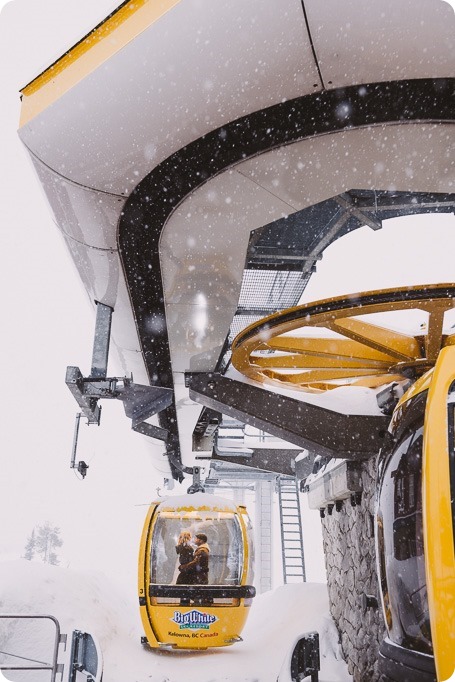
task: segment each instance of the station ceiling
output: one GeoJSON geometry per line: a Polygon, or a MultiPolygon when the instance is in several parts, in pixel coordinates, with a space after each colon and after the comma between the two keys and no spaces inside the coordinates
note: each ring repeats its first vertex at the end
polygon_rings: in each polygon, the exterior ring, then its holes
{"type": "MultiPolygon", "coordinates": [[[[173,458],[193,462],[192,435],[202,408],[189,399],[184,372],[225,371],[231,335],[252,317],[296,303],[325,248],[336,239],[364,224],[379,230],[383,218],[430,210],[451,210],[455,181],[453,157],[455,18],[449,4],[430,0],[378,1],[369,5],[353,0],[341,9],[338,2],[256,0],[224,2],[220,0],[138,0],[123,3],[116,12],[23,89],[20,136],[29,152],[53,213],[91,300],[114,307],[112,332],[123,371],[138,381],[175,388],[175,403],[159,416],[171,435],[166,452],[173,458]]],[[[156,465],[165,475],[170,471],[168,459],[156,456],[156,465]]]]}

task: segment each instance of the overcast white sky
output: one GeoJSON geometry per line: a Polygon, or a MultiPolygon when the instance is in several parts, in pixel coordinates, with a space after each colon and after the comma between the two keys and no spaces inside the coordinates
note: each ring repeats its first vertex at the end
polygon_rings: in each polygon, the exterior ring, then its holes
{"type": "MultiPolygon", "coordinates": [[[[0,338],[1,361],[0,496],[1,541],[0,557],[18,558],[34,525],[48,520],[60,526],[65,544],[63,548],[64,560],[73,567],[81,565],[135,575],[135,556],[144,510],[137,506],[154,498],[158,482],[142,438],[132,433],[120,403],[109,402],[104,406],[101,428],[83,426],[79,456],[91,465],[86,481],[78,481],[69,468],[76,405],[64,383],[66,365],[78,365],[85,372],[90,367],[94,314],[53,222],[31,164],[16,135],[19,116],[19,89],[108,14],[119,3],[106,0],[14,0],[6,4],[0,15],[0,74],[2,89],[0,121],[2,227],[0,232],[2,331],[0,338]]],[[[305,294],[305,300],[387,286],[454,280],[455,220],[453,215],[432,218],[431,229],[420,229],[422,222],[428,227],[428,218],[404,218],[398,231],[389,225],[377,233],[365,228],[329,248],[305,294]]]]}
{"type": "Polygon", "coordinates": [[[17,137],[20,105],[18,90],[119,4],[110,0],[15,0],[6,4],[0,15],[0,74],[2,89],[0,144],[2,151],[0,192],[2,209],[1,250],[2,333],[0,337],[2,371],[0,449],[1,454],[0,481],[1,556],[15,558],[21,555],[27,537],[35,524],[48,520],[61,527],[64,544],[62,551],[65,561],[73,567],[84,565],[121,574],[136,574],[135,560],[145,508],[135,506],[156,497],[157,482],[142,437],[132,433],[121,404],[111,401],[104,406],[101,428],[81,426],[81,446],[78,455],[90,464],[89,474],[84,482],[78,481],[69,468],[76,405],[64,382],[66,365],[79,365],[83,371],[90,371],[94,315],[48,210],[45,199],[28,158],[17,137]]]}

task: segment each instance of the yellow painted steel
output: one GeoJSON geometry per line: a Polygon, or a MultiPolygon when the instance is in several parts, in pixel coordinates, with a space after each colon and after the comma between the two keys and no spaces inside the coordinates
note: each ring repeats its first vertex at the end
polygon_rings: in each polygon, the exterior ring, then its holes
{"type": "MultiPolygon", "coordinates": [[[[401,360],[417,359],[420,355],[420,349],[417,340],[413,337],[388,329],[350,318],[334,320],[333,324],[328,324],[328,328],[332,329],[338,333],[342,334],[380,352],[384,352],[394,358],[401,360]]],[[[367,314],[362,306],[360,314],[367,314]]],[[[372,310],[367,313],[375,312],[376,311],[372,310]]]]}
{"type": "Polygon", "coordinates": [[[444,313],[455,305],[453,296],[439,297],[441,290],[454,289],[454,284],[437,284],[362,293],[330,299],[288,309],[265,318],[249,326],[234,339],[232,346],[232,363],[239,372],[256,381],[307,391],[322,391],[348,384],[376,387],[382,384],[421,376],[433,365],[441,348],[454,343],[454,336],[445,336],[442,329],[444,313]],[[374,324],[364,319],[366,315],[395,311],[423,310],[429,315],[426,329],[414,335],[374,324]],[[416,299],[412,293],[426,289],[428,297],[416,299]],[[302,336],[307,329],[312,329],[313,335],[302,336]],[[431,298],[436,291],[439,298],[431,298]],[[355,303],[362,298],[362,305],[355,303]]]}
{"type": "MultiPolygon", "coordinates": [[[[189,506],[172,508],[172,500],[167,500],[164,508],[160,510],[161,502],[152,503],[146,516],[140,546],[138,568],[138,589],[142,624],[149,646],[153,648],[196,649],[203,650],[209,648],[228,646],[240,640],[240,634],[248,617],[250,602],[242,597],[234,605],[224,604],[197,606],[182,606],[177,603],[171,604],[157,603],[156,599],[149,596],[148,588],[151,582],[150,560],[154,527],[160,514],[168,514],[172,516],[173,512],[179,512],[182,519],[197,517],[198,513],[203,510],[218,511],[213,507],[195,507],[189,506]],[[180,630],[172,620],[176,610],[183,614],[189,613],[196,608],[203,609],[204,614],[216,617],[215,624],[207,630],[197,631],[180,630]]],[[[246,508],[238,505],[236,514],[241,528],[243,548],[243,568],[239,585],[243,586],[253,579],[250,570],[252,557],[246,520],[247,516],[246,508]]],[[[218,512],[223,513],[221,507],[218,512]]]]}
{"type": "Polygon", "coordinates": [[[455,672],[455,574],[454,531],[452,517],[450,477],[450,449],[454,445],[449,440],[448,405],[449,390],[455,381],[455,347],[451,346],[442,350],[436,363],[429,388],[425,417],[423,459],[423,525],[428,596],[432,637],[438,681],[442,682],[449,679],[455,672]]]}
{"type": "Polygon", "coordinates": [[[434,291],[454,291],[454,285],[441,284],[352,295],[352,299],[363,299],[362,305],[347,305],[347,296],[292,308],[259,321],[246,329],[237,336],[232,345],[232,364],[243,374],[257,381],[306,390],[327,390],[344,384],[377,387],[384,383],[411,378],[414,382],[395,408],[391,427],[397,428],[407,403],[424,391],[428,391],[425,413],[422,476],[423,517],[426,580],[433,646],[438,682],[448,681],[455,672],[455,543],[452,511],[450,474],[450,450],[454,445],[449,436],[449,392],[455,381],[455,335],[443,335],[444,313],[455,306],[452,295],[432,298],[434,291]],[[409,310],[413,309],[428,312],[428,325],[418,335],[410,335],[366,322],[364,316],[372,313],[409,310]],[[305,333],[305,328],[312,328],[312,336],[300,336],[294,332],[305,333]],[[420,291],[419,298],[413,297],[413,291],[420,291]],[[421,301],[422,290],[429,296],[421,301]]]}
{"type": "Polygon", "coordinates": [[[173,7],[181,0],[130,0],[123,4],[114,12],[41,74],[21,90],[22,100],[20,126],[23,126],[120,50],[173,7]]]}
{"type": "Polygon", "coordinates": [[[151,548],[151,533],[152,523],[159,503],[152,503],[149,508],[144,524],[140,545],[138,567],[138,588],[141,620],[149,645],[153,648],[160,646],[152,625],[149,613],[150,609],[150,600],[148,594],[148,586],[150,583],[150,562],[149,560],[151,548]]]}
{"type": "MultiPolygon", "coordinates": [[[[324,339],[299,337],[282,336],[268,340],[267,345],[260,345],[258,350],[271,350],[289,353],[306,353],[303,359],[310,361],[312,355],[316,363],[320,357],[324,357],[326,363],[343,361],[352,365],[361,367],[368,363],[379,366],[389,366],[392,356],[386,353],[382,353],[376,349],[370,348],[359,342],[348,339],[335,338],[331,339],[324,339]]],[[[267,357],[261,356],[260,360],[264,361],[267,357]]],[[[290,356],[284,356],[285,360],[290,356]]]]}

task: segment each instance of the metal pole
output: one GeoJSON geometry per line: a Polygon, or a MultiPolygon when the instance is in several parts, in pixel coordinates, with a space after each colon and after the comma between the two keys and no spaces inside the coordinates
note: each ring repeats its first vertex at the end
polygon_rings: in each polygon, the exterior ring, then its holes
{"type": "Polygon", "coordinates": [[[71,459],[70,468],[75,468],[75,464],[77,447],[79,430],[81,414],[80,412],[76,414],[75,428],[73,440],[72,453],[71,459]]]}

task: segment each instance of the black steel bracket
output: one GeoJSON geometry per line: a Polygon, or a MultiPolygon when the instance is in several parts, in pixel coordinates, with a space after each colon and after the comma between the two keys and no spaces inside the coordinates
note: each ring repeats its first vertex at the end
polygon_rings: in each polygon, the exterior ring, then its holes
{"type": "Polygon", "coordinates": [[[173,390],[169,388],[137,384],[127,377],[107,377],[107,368],[110,340],[111,321],[113,310],[108,306],[97,302],[97,312],[91,371],[89,377],[84,377],[80,369],[74,366],[67,366],[65,382],[75,399],[81,411],[76,417],[76,422],[71,462],[71,468],[76,468],[84,478],[89,467],[83,461],[76,463],[76,455],[80,416],[84,416],[89,424],[100,425],[101,407],[98,403],[100,399],[117,399],[122,401],[126,416],[132,420],[132,430],[142,434],[166,442],[168,438],[168,429],[147,423],[148,418],[164,410],[173,403],[173,390]]]}
{"type": "Polygon", "coordinates": [[[167,440],[167,431],[159,427],[145,423],[145,420],[169,406],[173,399],[173,389],[136,384],[126,377],[84,377],[78,367],[68,366],[65,381],[69,389],[75,398],[82,412],[89,424],[100,424],[101,408],[98,404],[99,399],[118,399],[123,402],[126,415],[132,420],[132,429],[143,434],[163,441],[167,440]]]}
{"type": "MultiPolygon", "coordinates": [[[[360,460],[368,459],[377,454],[381,446],[389,421],[389,417],[370,415],[349,415],[336,412],[290,397],[271,392],[261,387],[225,377],[218,373],[186,373],[186,384],[189,389],[189,397],[196,402],[246,423],[321,456],[360,460]]],[[[263,468],[267,469],[265,460],[263,468]]],[[[264,457],[268,457],[265,450],[264,457]]]]}
{"type": "Polygon", "coordinates": [[[103,660],[101,651],[95,639],[88,633],[75,630],[73,632],[70,659],[70,667],[69,682],[76,682],[76,679],[80,679],[80,675],[85,675],[87,682],[101,682],[103,675],[103,660]]]}

